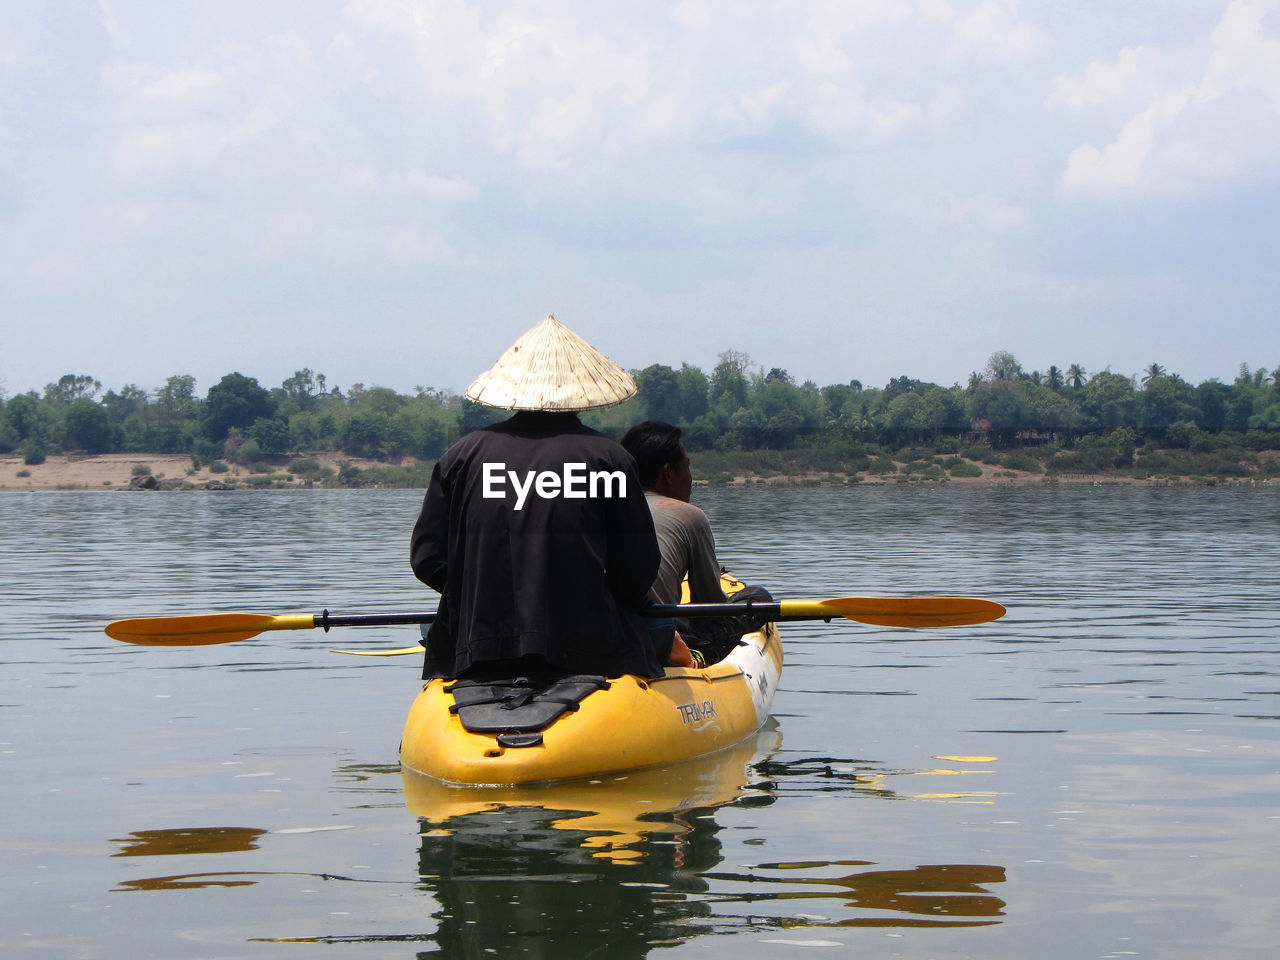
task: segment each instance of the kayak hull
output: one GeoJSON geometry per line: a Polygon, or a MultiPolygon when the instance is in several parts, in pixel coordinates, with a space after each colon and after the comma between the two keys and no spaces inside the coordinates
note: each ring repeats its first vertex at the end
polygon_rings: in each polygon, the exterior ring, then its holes
{"type": "Polygon", "coordinates": [[[451,784],[487,786],[528,784],[580,779],[662,765],[708,755],[737,744],[758,731],[768,718],[783,664],[782,647],[776,625],[767,623],[760,631],[742,636],[742,642],[725,660],[702,669],[667,668],[663,677],[649,679],[628,675],[609,679],[608,688],[589,693],[574,710],[557,717],[530,746],[505,746],[496,734],[471,732],[452,709],[455,697],[447,689],[453,681],[428,680],[409,711],[401,746],[401,763],[405,769],[451,784]]]}

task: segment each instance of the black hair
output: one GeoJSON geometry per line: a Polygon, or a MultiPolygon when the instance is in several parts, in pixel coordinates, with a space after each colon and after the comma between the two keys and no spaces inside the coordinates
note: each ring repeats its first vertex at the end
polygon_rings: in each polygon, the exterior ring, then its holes
{"type": "Polygon", "coordinates": [[[677,468],[685,452],[682,442],[682,431],[677,427],[661,421],[645,421],[630,428],[622,437],[620,443],[637,462],[639,477],[642,487],[652,487],[657,481],[661,469],[665,464],[677,468]]]}

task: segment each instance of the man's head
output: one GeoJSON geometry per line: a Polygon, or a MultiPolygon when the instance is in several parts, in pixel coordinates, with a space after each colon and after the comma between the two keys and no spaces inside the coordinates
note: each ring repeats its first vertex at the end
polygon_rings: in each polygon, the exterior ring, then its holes
{"type": "Polygon", "coordinates": [[[688,501],[691,493],[692,477],[689,458],[682,442],[682,431],[673,425],[658,421],[645,421],[631,428],[621,439],[621,445],[636,459],[641,486],[675,499],[688,501]]]}

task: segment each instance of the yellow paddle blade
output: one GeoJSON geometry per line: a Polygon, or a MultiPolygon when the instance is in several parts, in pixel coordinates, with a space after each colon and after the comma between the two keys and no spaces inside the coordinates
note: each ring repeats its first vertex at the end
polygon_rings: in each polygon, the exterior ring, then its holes
{"type": "Polygon", "coordinates": [[[848,597],[816,601],[780,601],[781,617],[843,617],[860,622],[886,626],[913,627],[934,627],[976,624],[992,621],[1004,615],[1006,611],[1002,605],[985,599],[964,597],[848,597]]]}
{"type": "Polygon", "coordinates": [[[298,615],[278,616],[244,613],[220,614],[164,617],[135,618],[116,621],[106,626],[105,633],[114,639],[135,644],[181,646],[219,644],[250,638],[267,630],[308,629],[315,627],[314,615],[298,615]]]}
{"type": "Polygon", "coordinates": [[[421,654],[424,649],[421,644],[410,647],[374,650],[330,649],[332,653],[357,656],[376,657],[387,657],[416,654],[421,654]]]}

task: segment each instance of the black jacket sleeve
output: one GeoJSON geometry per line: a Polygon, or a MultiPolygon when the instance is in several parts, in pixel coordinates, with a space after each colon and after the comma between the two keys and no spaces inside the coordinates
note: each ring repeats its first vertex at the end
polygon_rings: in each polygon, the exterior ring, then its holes
{"type": "Polygon", "coordinates": [[[442,478],[440,462],[436,462],[420,515],[414,527],[411,542],[411,566],[416,577],[443,595],[448,579],[448,556],[450,496],[442,478]]]}
{"type": "Polygon", "coordinates": [[[606,561],[606,574],[609,586],[620,607],[633,611],[642,606],[657,574],[661,558],[650,509],[643,492],[633,460],[628,455],[626,466],[626,496],[613,501],[608,516],[608,555],[606,561]]]}

